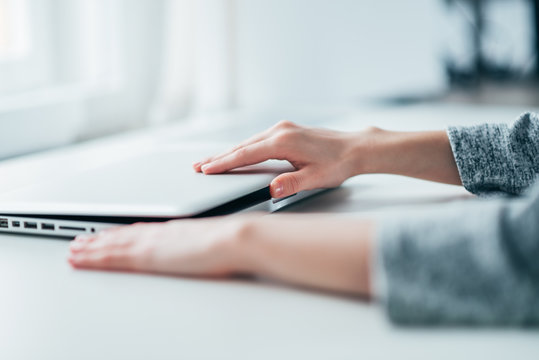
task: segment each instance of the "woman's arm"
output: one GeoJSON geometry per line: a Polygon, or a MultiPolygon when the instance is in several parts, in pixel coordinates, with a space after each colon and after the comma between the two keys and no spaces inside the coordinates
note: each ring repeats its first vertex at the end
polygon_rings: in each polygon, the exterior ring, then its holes
{"type": "Polygon", "coordinates": [[[368,297],[372,296],[371,281],[371,248],[374,235],[374,222],[369,220],[317,215],[277,215],[252,218],[247,222],[243,238],[240,242],[237,251],[242,253],[247,272],[269,278],[301,286],[352,294],[368,297]]]}
{"type": "Polygon", "coordinates": [[[363,140],[357,142],[356,154],[358,158],[355,175],[377,173],[401,175],[450,184],[461,185],[459,174],[446,131],[408,132],[402,132],[388,131],[371,127],[366,133],[357,133],[363,140]]]}
{"type": "Polygon", "coordinates": [[[468,201],[415,214],[382,219],[376,223],[361,219],[308,215],[231,216],[219,218],[174,221],[163,224],[143,224],[121,227],[88,237],[79,237],[71,244],[69,260],[74,267],[152,272],[184,276],[226,276],[236,274],[246,274],[268,278],[295,285],[368,297],[376,296],[382,300],[391,319],[400,323],[449,323],[539,325],[539,245],[539,182],[534,192],[524,199],[504,199],[468,201]],[[373,293],[373,273],[386,284],[384,293],[373,293]]]}
{"type": "Polygon", "coordinates": [[[371,128],[358,132],[348,133],[303,127],[284,121],[241,144],[230,151],[194,164],[195,170],[210,174],[223,172],[238,167],[253,164],[269,159],[289,160],[297,171],[279,176],[271,184],[272,196],[276,198],[288,196],[302,190],[337,186],[350,177],[361,174],[382,173],[402,175],[451,184],[463,184],[470,192],[478,194],[498,192],[502,193],[519,194],[526,190],[534,181],[539,173],[539,117],[532,113],[525,113],[511,126],[504,124],[486,124],[469,127],[450,127],[448,131],[412,132],[397,132],[371,128]]]}
{"type": "Polygon", "coordinates": [[[218,218],[173,221],[165,224],[141,224],[116,228],[88,237],[79,237],[71,243],[69,260],[74,267],[150,272],[187,276],[226,276],[236,274],[247,274],[264,277],[299,286],[364,296],[381,298],[391,319],[400,323],[449,323],[539,325],[539,245],[539,182],[534,192],[524,199],[504,199],[468,201],[415,214],[383,219],[376,223],[361,219],[306,215],[233,216],[218,218]],[[386,290],[381,294],[373,293],[371,279],[377,270],[375,278],[384,280],[386,290]]]}

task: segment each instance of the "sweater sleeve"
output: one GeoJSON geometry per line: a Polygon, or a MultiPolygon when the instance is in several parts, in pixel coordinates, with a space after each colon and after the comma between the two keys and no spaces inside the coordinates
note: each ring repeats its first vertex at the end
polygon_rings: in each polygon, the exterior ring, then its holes
{"type": "Polygon", "coordinates": [[[539,325],[539,230],[539,181],[531,188],[539,172],[539,118],[532,114],[524,114],[512,126],[500,125],[484,125],[465,128],[449,128],[448,133],[463,185],[470,191],[477,194],[501,193],[520,194],[525,196],[514,198],[480,199],[453,204],[420,214],[382,219],[379,224],[376,257],[379,270],[377,277],[384,286],[383,301],[391,320],[401,323],[445,323],[539,325]]]}
{"type": "Polygon", "coordinates": [[[377,256],[385,289],[383,301],[391,320],[400,323],[421,323],[503,325],[539,325],[539,242],[539,183],[524,198],[480,199],[454,204],[410,218],[394,218],[382,220],[379,224],[377,256]]]}
{"type": "Polygon", "coordinates": [[[486,124],[470,127],[452,127],[448,128],[448,134],[461,179],[464,186],[470,192],[481,195],[492,193],[520,194],[533,183],[539,172],[539,118],[537,114],[525,113],[511,126],[504,124],[486,124]]]}

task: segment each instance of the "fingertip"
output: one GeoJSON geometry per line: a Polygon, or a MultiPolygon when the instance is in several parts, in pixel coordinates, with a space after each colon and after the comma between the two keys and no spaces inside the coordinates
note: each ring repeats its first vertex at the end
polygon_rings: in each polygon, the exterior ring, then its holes
{"type": "Polygon", "coordinates": [[[94,255],[82,253],[74,253],[76,254],[71,254],[68,259],[69,263],[75,268],[86,269],[95,267],[96,263],[96,256],[94,255]]]}
{"type": "Polygon", "coordinates": [[[70,254],[67,259],[68,263],[73,267],[75,268],[78,267],[79,259],[80,258],[73,254],[70,254]]]}
{"type": "Polygon", "coordinates": [[[93,241],[93,237],[86,236],[82,235],[83,236],[78,235],[74,240],[69,243],[69,251],[73,254],[84,250],[89,243],[93,241]]]}
{"type": "Polygon", "coordinates": [[[69,246],[69,250],[71,254],[74,254],[79,253],[85,250],[87,246],[87,244],[85,243],[75,242],[71,242],[69,246]]]}
{"type": "Polygon", "coordinates": [[[203,169],[204,165],[211,163],[212,159],[212,157],[209,157],[197,162],[196,162],[193,164],[193,168],[198,172],[203,172],[202,167],[203,169]]]}
{"type": "Polygon", "coordinates": [[[81,235],[77,235],[73,241],[70,243],[85,243],[94,241],[94,240],[96,236],[95,234],[79,234],[81,235]]]}
{"type": "Polygon", "coordinates": [[[273,181],[270,185],[270,193],[273,199],[274,198],[279,198],[284,197],[284,188],[283,184],[279,181],[273,181]]]}
{"type": "Polygon", "coordinates": [[[69,247],[69,251],[71,252],[75,252],[80,247],[80,243],[75,242],[77,241],[72,241],[71,243],[70,241],[69,247]]]}
{"type": "Polygon", "coordinates": [[[201,171],[205,174],[210,174],[215,171],[215,166],[211,166],[214,164],[209,163],[208,164],[204,164],[201,168],[201,171]]]}

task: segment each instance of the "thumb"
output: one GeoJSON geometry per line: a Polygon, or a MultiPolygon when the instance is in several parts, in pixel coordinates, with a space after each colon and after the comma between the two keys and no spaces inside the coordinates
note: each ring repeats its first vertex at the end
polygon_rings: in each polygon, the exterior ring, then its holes
{"type": "Polygon", "coordinates": [[[307,189],[308,184],[310,180],[308,173],[304,170],[301,170],[282,174],[277,177],[271,182],[270,187],[271,196],[274,198],[281,198],[293,195],[303,190],[307,189]]]}

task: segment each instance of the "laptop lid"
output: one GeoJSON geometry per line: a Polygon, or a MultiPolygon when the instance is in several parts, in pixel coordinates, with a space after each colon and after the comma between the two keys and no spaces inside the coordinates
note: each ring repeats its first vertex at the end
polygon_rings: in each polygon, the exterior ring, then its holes
{"type": "Polygon", "coordinates": [[[120,160],[89,170],[75,173],[67,177],[39,182],[33,185],[17,189],[0,195],[0,214],[55,217],[88,218],[178,218],[195,216],[257,193],[259,202],[269,199],[268,184],[279,174],[293,169],[287,162],[271,161],[260,164],[235,170],[225,174],[207,175],[194,172],[191,165],[193,161],[201,158],[202,154],[171,148],[153,150],[120,160]]]}

